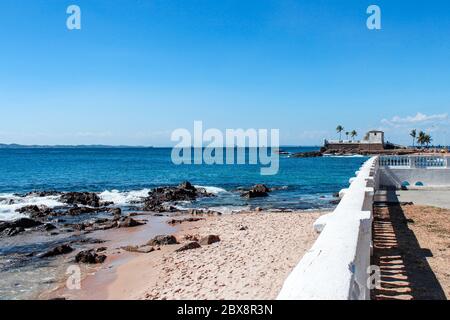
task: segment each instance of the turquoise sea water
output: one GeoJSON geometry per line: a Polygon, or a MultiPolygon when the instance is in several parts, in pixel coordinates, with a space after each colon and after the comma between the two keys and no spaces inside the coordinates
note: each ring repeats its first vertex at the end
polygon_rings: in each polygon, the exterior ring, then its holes
{"type": "MultiPolygon", "coordinates": [[[[11,207],[6,203],[12,194],[40,190],[75,191],[86,191],[99,192],[105,200],[112,200],[120,204],[125,204],[139,196],[144,196],[151,188],[164,185],[175,185],[186,179],[195,185],[207,187],[216,193],[217,197],[202,200],[198,202],[184,205],[189,206],[220,208],[225,211],[235,208],[258,206],[269,208],[313,209],[330,206],[332,194],[347,186],[349,179],[366,158],[359,157],[290,158],[281,155],[278,174],[271,176],[261,176],[259,165],[176,165],[171,162],[171,148],[41,148],[39,149],[0,149],[0,220],[7,217],[15,207],[11,207]],[[257,183],[263,183],[275,189],[268,198],[251,200],[241,198],[237,189],[249,187],[257,183]]],[[[318,149],[313,147],[299,148],[281,148],[288,152],[312,151],[318,149]]]]}
{"type": "MultiPolygon", "coordinates": [[[[332,194],[349,185],[348,180],[366,159],[362,157],[291,158],[281,155],[278,174],[271,176],[261,176],[259,165],[174,165],[171,160],[171,148],[53,148],[23,149],[0,149],[0,220],[13,220],[22,216],[15,210],[29,204],[57,207],[63,205],[58,196],[41,197],[23,194],[32,191],[84,191],[97,192],[103,201],[112,201],[125,212],[134,210],[153,187],[168,185],[176,185],[185,180],[215,193],[216,197],[206,198],[190,203],[178,203],[178,207],[187,208],[193,207],[213,209],[225,213],[259,207],[266,209],[316,209],[333,207],[332,194]],[[240,189],[250,187],[257,183],[263,183],[274,189],[268,198],[248,199],[240,197],[240,189]]],[[[57,231],[53,234],[31,230],[12,237],[0,237],[0,299],[25,299],[36,298],[41,292],[51,289],[65,277],[65,268],[73,262],[73,255],[47,259],[40,259],[38,255],[57,245],[70,243],[76,252],[90,246],[81,241],[101,234],[79,234],[65,230],[64,223],[75,223],[79,221],[90,221],[99,217],[109,218],[110,214],[99,213],[98,217],[89,214],[75,217],[64,216],[62,222],[56,222],[57,231]]],[[[162,229],[169,228],[164,218],[150,215],[144,216],[148,223],[143,231],[147,240],[162,229]]],[[[318,148],[282,148],[288,152],[312,151],[318,148]]],[[[109,237],[115,238],[117,234],[113,231],[109,237]]],[[[119,244],[105,243],[109,247],[119,244]]]]}

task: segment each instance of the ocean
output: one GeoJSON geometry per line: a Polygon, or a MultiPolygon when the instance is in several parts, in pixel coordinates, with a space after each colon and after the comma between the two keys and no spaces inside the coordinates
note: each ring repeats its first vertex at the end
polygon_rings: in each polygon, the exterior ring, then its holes
{"type": "MultiPolygon", "coordinates": [[[[260,165],[176,165],[171,162],[171,148],[34,148],[0,149],[0,221],[10,221],[27,215],[15,211],[27,205],[43,205],[52,208],[68,205],[61,203],[59,195],[41,197],[35,194],[24,195],[33,191],[83,191],[96,192],[102,201],[114,202],[114,207],[121,207],[123,214],[138,211],[143,199],[153,187],[174,186],[184,181],[190,181],[194,186],[203,187],[216,197],[200,198],[193,202],[175,203],[180,209],[195,208],[206,208],[226,214],[260,207],[264,209],[303,210],[330,209],[335,206],[333,194],[348,186],[349,179],[366,159],[365,157],[339,157],[295,158],[281,154],[278,174],[270,176],[260,175],[260,165]],[[261,182],[273,189],[267,198],[248,199],[241,197],[241,190],[261,182]]],[[[74,224],[103,218],[110,219],[111,213],[99,213],[76,216],[50,217],[50,221],[57,228],[49,232],[31,229],[14,236],[0,236],[0,299],[35,299],[63,281],[67,267],[73,263],[73,253],[43,260],[39,255],[59,245],[69,244],[76,252],[95,247],[98,239],[105,240],[108,247],[119,247],[125,245],[138,245],[156,235],[172,233],[174,228],[167,224],[168,217],[149,214],[143,216],[147,222],[140,232],[130,233],[119,228],[110,231],[77,232],[72,229],[74,224]]],[[[282,149],[288,153],[314,151],[318,149],[313,147],[299,148],[287,147],[282,149]]]]}
{"type": "MultiPolygon", "coordinates": [[[[332,207],[332,195],[348,185],[348,180],[367,158],[361,157],[292,158],[281,154],[278,174],[270,176],[260,175],[260,166],[247,164],[239,165],[176,165],[171,162],[171,148],[32,148],[0,149],[0,220],[11,220],[22,216],[14,210],[22,206],[32,204],[42,204],[52,207],[60,205],[56,197],[19,197],[18,195],[33,191],[86,191],[99,193],[102,200],[125,206],[146,195],[154,187],[178,184],[183,181],[190,181],[193,185],[205,187],[209,192],[215,193],[218,197],[202,199],[194,203],[179,204],[180,208],[205,208],[212,209],[225,213],[259,207],[266,209],[298,209],[302,210],[328,208],[332,207]],[[240,198],[239,189],[250,187],[260,182],[274,189],[268,198],[250,199],[240,198]]],[[[289,153],[313,151],[319,149],[314,147],[286,147],[282,150],[289,153]]]]}

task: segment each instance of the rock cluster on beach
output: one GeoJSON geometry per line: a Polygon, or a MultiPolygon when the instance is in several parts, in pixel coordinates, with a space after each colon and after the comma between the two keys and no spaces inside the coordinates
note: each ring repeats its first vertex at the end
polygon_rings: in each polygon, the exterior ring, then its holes
{"type": "Polygon", "coordinates": [[[0,222],[0,235],[13,236],[25,231],[25,229],[33,228],[42,225],[42,223],[28,218],[21,218],[14,221],[12,221],[0,222]]]}
{"type": "Polygon", "coordinates": [[[252,198],[263,197],[267,197],[269,192],[271,191],[268,187],[263,184],[259,184],[255,185],[247,191],[241,194],[241,197],[252,198]]]}
{"type": "Polygon", "coordinates": [[[215,195],[209,193],[203,188],[197,188],[193,186],[190,182],[184,182],[179,185],[175,187],[161,187],[153,189],[149,194],[148,198],[145,198],[144,203],[143,210],[146,211],[162,212],[173,211],[176,209],[168,203],[179,201],[192,201],[197,199],[201,197],[210,197],[215,195]]]}
{"type": "Polygon", "coordinates": [[[87,250],[79,252],[75,257],[75,261],[78,263],[82,263],[93,264],[103,263],[106,259],[106,255],[102,254],[98,254],[92,249],[88,250],[87,250]]]}

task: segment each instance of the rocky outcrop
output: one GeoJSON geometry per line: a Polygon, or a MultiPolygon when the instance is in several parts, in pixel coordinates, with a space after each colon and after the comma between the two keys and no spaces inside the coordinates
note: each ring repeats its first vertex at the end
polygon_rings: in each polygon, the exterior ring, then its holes
{"type": "Polygon", "coordinates": [[[212,210],[196,209],[190,209],[188,212],[189,214],[194,215],[204,215],[211,216],[218,215],[222,215],[222,213],[217,211],[212,210]]]}
{"type": "Polygon", "coordinates": [[[220,237],[217,235],[209,235],[207,236],[202,238],[199,243],[201,244],[199,245],[209,245],[220,241],[220,237]]]}
{"type": "Polygon", "coordinates": [[[167,222],[167,223],[171,225],[175,225],[180,224],[186,222],[194,222],[202,220],[205,220],[202,218],[198,218],[190,217],[192,218],[176,219],[172,219],[167,222]]]}
{"type": "Polygon", "coordinates": [[[97,219],[93,221],[89,221],[71,225],[71,224],[64,225],[67,227],[71,227],[79,231],[87,231],[106,230],[116,228],[128,228],[140,226],[145,224],[144,222],[138,221],[129,217],[125,217],[111,220],[109,219],[97,219]]]}
{"type": "Polygon", "coordinates": [[[25,229],[33,228],[42,225],[42,223],[38,221],[32,219],[26,218],[22,218],[12,221],[10,221],[0,222],[0,235],[5,236],[13,236],[25,231],[25,229]]]}
{"type": "Polygon", "coordinates": [[[320,151],[311,151],[309,152],[305,152],[295,153],[290,156],[293,158],[303,158],[318,157],[322,157],[323,155],[324,154],[320,151]]]}
{"type": "Polygon", "coordinates": [[[190,242],[182,246],[176,250],[175,251],[177,252],[181,252],[194,249],[200,248],[201,246],[198,242],[192,241],[194,242],[190,242]]]}
{"type": "Polygon", "coordinates": [[[52,210],[46,206],[44,205],[39,206],[35,205],[29,205],[17,209],[16,212],[27,214],[28,214],[30,218],[35,219],[39,219],[47,217],[47,216],[52,214],[52,210]]]}
{"type": "Polygon", "coordinates": [[[270,190],[268,187],[263,184],[258,184],[256,185],[255,185],[249,190],[241,194],[241,197],[252,198],[263,197],[267,197],[270,190]]]}
{"type": "Polygon", "coordinates": [[[124,218],[123,220],[118,222],[118,228],[127,228],[140,226],[145,224],[145,223],[132,219],[134,218],[126,217],[128,218],[124,218]]]}
{"type": "Polygon", "coordinates": [[[99,196],[95,193],[85,192],[69,192],[62,195],[61,194],[60,200],[65,203],[70,204],[75,204],[88,206],[93,207],[100,207],[100,200],[99,196]]]}
{"type": "Polygon", "coordinates": [[[75,261],[78,263],[95,264],[103,263],[106,260],[107,256],[102,254],[97,254],[92,248],[91,250],[87,250],[79,252],[75,257],[75,261]]]}
{"type": "Polygon", "coordinates": [[[129,252],[142,253],[149,253],[155,251],[155,248],[151,246],[145,245],[143,246],[128,246],[122,247],[122,249],[129,252]]]}
{"type": "Polygon", "coordinates": [[[172,211],[177,210],[169,205],[171,202],[184,201],[191,201],[195,200],[200,197],[205,197],[214,196],[213,194],[207,193],[205,189],[201,188],[195,188],[190,182],[184,182],[179,185],[175,187],[159,187],[152,190],[147,198],[145,198],[144,203],[143,210],[146,211],[161,212],[172,211]]]}
{"type": "Polygon", "coordinates": [[[172,235],[158,235],[148,242],[147,245],[151,246],[155,246],[179,244],[176,238],[172,235]]]}
{"type": "Polygon", "coordinates": [[[67,254],[73,251],[73,248],[70,246],[66,244],[55,247],[41,255],[39,256],[42,258],[52,257],[64,254],[67,254]]]}

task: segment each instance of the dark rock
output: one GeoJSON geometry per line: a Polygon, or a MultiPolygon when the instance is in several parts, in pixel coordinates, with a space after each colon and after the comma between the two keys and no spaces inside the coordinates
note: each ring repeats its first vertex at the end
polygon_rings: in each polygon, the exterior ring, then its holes
{"type": "Polygon", "coordinates": [[[36,227],[42,225],[42,223],[38,221],[32,219],[26,218],[22,218],[12,221],[0,222],[0,231],[3,235],[3,231],[4,231],[8,229],[10,230],[6,231],[5,235],[15,235],[19,233],[24,231],[26,229],[36,227]]]}
{"type": "Polygon", "coordinates": [[[47,231],[55,230],[57,227],[54,225],[50,223],[45,223],[45,224],[38,227],[40,230],[47,231]]]}
{"type": "Polygon", "coordinates": [[[66,213],[67,214],[72,216],[76,216],[84,214],[92,214],[100,212],[107,212],[108,210],[108,208],[102,208],[82,207],[78,207],[76,204],[74,207],[69,209],[66,213]]]}
{"type": "Polygon", "coordinates": [[[196,191],[196,188],[192,186],[192,184],[188,181],[184,181],[186,182],[182,182],[178,187],[182,189],[186,189],[196,191]]]}
{"type": "Polygon", "coordinates": [[[187,234],[185,236],[184,234],[184,239],[189,241],[193,241],[198,242],[199,240],[197,235],[187,234]]]}
{"type": "Polygon", "coordinates": [[[109,208],[109,213],[110,211],[112,215],[117,216],[121,216],[122,212],[123,211],[119,208],[111,208],[110,210],[109,208]]]}
{"type": "Polygon", "coordinates": [[[96,249],[96,252],[103,252],[107,250],[107,247],[100,247],[96,249]]]}
{"type": "Polygon", "coordinates": [[[190,217],[192,218],[176,219],[172,219],[167,222],[168,224],[173,225],[180,224],[186,222],[193,222],[197,221],[204,220],[203,218],[198,218],[190,217]]]}
{"type": "Polygon", "coordinates": [[[125,228],[134,227],[146,224],[142,222],[137,221],[132,218],[128,217],[123,220],[119,222],[118,223],[118,228],[125,228]]]}
{"type": "Polygon", "coordinates": [[[199,243],[201,244],[199,245],[209,245],[220,241],[220,240],[219,236],[215,235],[209,235],[207,236],[202,238],[199,243]]]}
{"type": "Polygon", "coordinates": [[[240,196],[244,197],[249,198],[263,197],[267,197],[270,190],[268,187],[263,184],[258,184],[254,186],[249,190],[250,191],[245,192],[240,196]]]}
{"type": "Polygon", "coordinates": [[[336,199],[328,201],[330,202],[330,204],[334,205],[338,205],[339,204],[341,200],[339,199],[336,199]]]}
{"type": "Polygon", "coordinates": [[[47,206],[43,205],[39,206],[35,205],[28,205],[30,206],[25,206],[20,208],[16,210],[16,212],[29,214],[30,218],[35,219],[47,217],[47,216],[52,214],[52,211],[47,206]]]}
{"type": "Polygon", "coordinates": [[[83,192],[69,192],[64,194],[62,194],[60,200],[68,204],[76,204],[88,206],[93,207],[100,207],[100,200],[99,196],[95,193],[83,192]]]}
{"type": "Polygon", "coordinates": [[[51,257],[55,256],[69,253],[73,251],[73,248],[66,244],[65,245],[61,245],[54,248],[39,256],[42,258],[51,257]]]}
{"type": "Polygon", "coordinates": [[[144,203],[143,210],[146,211],[163,212],[170,211],[174,211],[177,209],[169,205],[167,203],[178,201],[191,201],[195,200],[200,197],[209,197],[214,195],[207,192],[202,188],[195,188],[191,183],[187,182],[182,182],[179,186],[175,187],[159,187],[152,190],[147,198],[145,198],[144,203]]]}
{"type": "Polygon", "coordinates": [[[74,240],[69,243],[74,244],[101,244],[107,241],[99,239],[91,238],[83,238],[85,239],[80,239],[74,240]]]}
{"type": "Polygon", "coordinates": [[[140,214],[136,212],[132,212],[127,215],[129,217],[134,217],[140,215],[140,214]]]}
{"type": "Polygon", "coordinates": [[[189,214],[194,215],[206,215],[210,216],[215,215],[222,215],[222,213],[217,211],[210,210],[196,209],[190,209],[188,212],[189,214]]]}
{"type": "Polygon", "coordinates": [[[324,154],[320,151],[313,151],[309,152],[305,152],[295,153],[291,155],[291,157],[296,158],[301,158],[318,157],[322,157],[323,155],[324,154]]]}
{"type": "Polygon", "coordinates": [[[4,230],[0,231],[0,236],[14,236],[25,231],[25,229],[21,227],[15,227],[13,228],[5,228],[4,230]]]}
{"type": "Polygon", "coordinates": [[[193,241],[186,244],[179,248],[180,249],[175,250],[176,252],[180,252],[188,250],[196,249],[201,247],[201,245],[197,242],[193,241]]]}
{"type": "Polygon", "coordinates": [[[240,225],[239,230],[242,231],[248,230],[248,227],[246,226],[241,226],[240,225]]]}
{"type": "Polygon", "coordinates": [[[106,255],[100,255],[96,253],[91,249],[92,250],[87,250],[79,252],[75,257],[75,261],[78,263],[95,264],[102,263],[107,259],[106,255]]]}
{"type": "Polygon", "coordinates": [[[143,246],[128,246],[122,247],[123,250],[131,252],[142,253],[149,253],[155,251],[155,248],[151,246],[145,245],[143,246]]]}
{"type": "Polygon", "coordinates": [[[172,235],[158,235],[148,242],[147,245],[153,246],[160,245],[169,245],[176,244],[178,243],[176,238],[172,235]]]}

